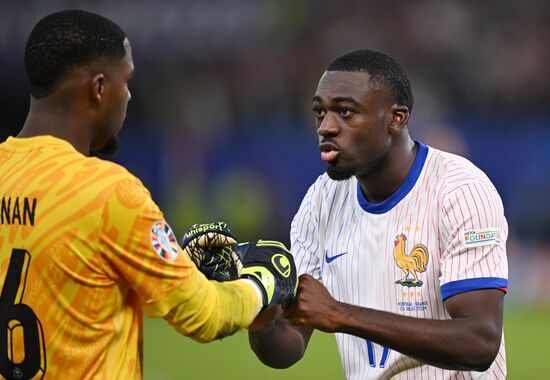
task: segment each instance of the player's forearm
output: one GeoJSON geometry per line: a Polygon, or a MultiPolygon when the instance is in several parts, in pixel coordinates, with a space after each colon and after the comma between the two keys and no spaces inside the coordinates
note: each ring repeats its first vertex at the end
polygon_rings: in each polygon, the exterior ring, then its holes
{"type": "Polygon", "coordinates": [[[304,329],[310,333],[304,333],[302,328],[290,325],[281,315],[281,307],[276,305],[258,316],[254,323],[249,328],[249,342],[252,349],[262,363],[273,368],[287,368],[291,366],[303,357],[311,332],[309,327],[304,329]]]}
{"type": "Polygon", "coordinates": [[[498,352],[501,336],[501,329],[468,317],[445,320],[419,319],[346,304],[340,304],[339,311],[339,320],[335,322],[336,327],[334,331],[353,335],[367,339],[432,365],[446,369],[484,371],[490,366],[498,352]]]}
{"type": "Polygon", "coordinates": [[[174,299],[164,301],[175,304],[163,317],[179,332],[199,342],[207,342],[225,337],[233,334],[237,331],[250,325],[257,314],[260,306],[260,299],[252,285],[242,280],[220,283],[208,281],[197,272],[197,276],[190,276],[184,289],[177,290],[171,295],[174,299]]]}

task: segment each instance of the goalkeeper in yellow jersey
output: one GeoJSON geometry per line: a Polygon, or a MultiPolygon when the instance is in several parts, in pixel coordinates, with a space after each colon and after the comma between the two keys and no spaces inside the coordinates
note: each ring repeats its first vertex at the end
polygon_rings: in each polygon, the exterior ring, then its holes
{"type": "Polygon", "coordinates": [[[220,283],[207,280],[189,257],[204,261],[212,246],[225,246],[228,251],[236,242],[231,232],[223,223],[194,226],[186,232],[183,251],[159,209],[142,183],[121,166],[88,155],[93,150],[108,153],[114,150],[130,96],[127,84],[133,73],[133,61],[129,42],[121,28],[104,17],[84,11],[63,11],[44,17],[32,30],[25,49],[25,63],[31,90],[30,110],[21,132],[0,145],[0,379],[89,379],[140,379],[142,375],[142,330],[143,310],[150,316],[164,318],[180,333],[201,342],[222,338],[248,326],[263,307],[292,300],[296,289],[296,271],[290,253],[281,247],[249,249],[240,269],[237,258],[229,262],[234,281],[220,283]]]}

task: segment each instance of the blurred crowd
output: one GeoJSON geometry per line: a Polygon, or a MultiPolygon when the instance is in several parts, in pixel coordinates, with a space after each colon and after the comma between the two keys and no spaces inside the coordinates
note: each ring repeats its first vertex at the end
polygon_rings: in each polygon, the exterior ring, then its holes
{"type": "Polygon", "coordinates": [[[519,269],[511,273],[511,289],[517,282],[528,297],[550,299],[550,287],[544,279],[550,274],[550,74],[550,3],[546,0],[517,1],[513,0],[466,1],[434,0],[412,1],[246,0],[89,1],[31,0],[23,2],[0,1],[0,118],[2,139],[17,132],[23,124],[28,105],[28,88],[23,65],[24,44],[34,24],[44,15],[61,9],[80,8],[101,13],[123,26],[132,44],[137,74],[130,84],[132,96],[119,154],[112,159],[125,165],[147,185],[177,231],[192,223],[221,218],[229,222],[243,239],[276,238],[288,242],[289,223],[310,183],[324,171],[317,150],[310,107],[311,98],[323,69],[336,55],[351,49],[366,47],[382,50],[397,58],[409,73],[415,98],[410,127],[412,136],[431,145],[467,156],[490,176],[502,195],[510,226],[510,266],[519,269]]]}

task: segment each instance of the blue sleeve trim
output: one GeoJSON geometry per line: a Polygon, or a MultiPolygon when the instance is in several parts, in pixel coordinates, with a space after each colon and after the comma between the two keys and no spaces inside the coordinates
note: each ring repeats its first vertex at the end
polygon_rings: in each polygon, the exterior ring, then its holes
{"type": "Polygon", "coordinates": [[[490,277],[485,277],[481,278],[476,278],[454,281],[441,285],[441,292],[444,300],[454,295],[470,291],[484,289],[490,289],[494,288],[501,289],[507,292],[508,284],[508,280],[504,278],[490,277]]]}

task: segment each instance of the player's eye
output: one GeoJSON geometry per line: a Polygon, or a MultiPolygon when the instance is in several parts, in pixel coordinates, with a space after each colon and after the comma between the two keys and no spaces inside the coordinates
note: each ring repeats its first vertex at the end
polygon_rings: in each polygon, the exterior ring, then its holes
{"type": "Polygon", "coordinates": [[[343,117],[347,117],[351,115],[352,111],[348,108],[344,107],[340,107],[338,111],[339,115],[343,117]]]}
{"type": "Polygon", "coordinates": [[[325,114],[325,112],[322,107],[316,106],[315,105],[312,109],[315,114],[316,117],[323,117],[325,114]]]}

